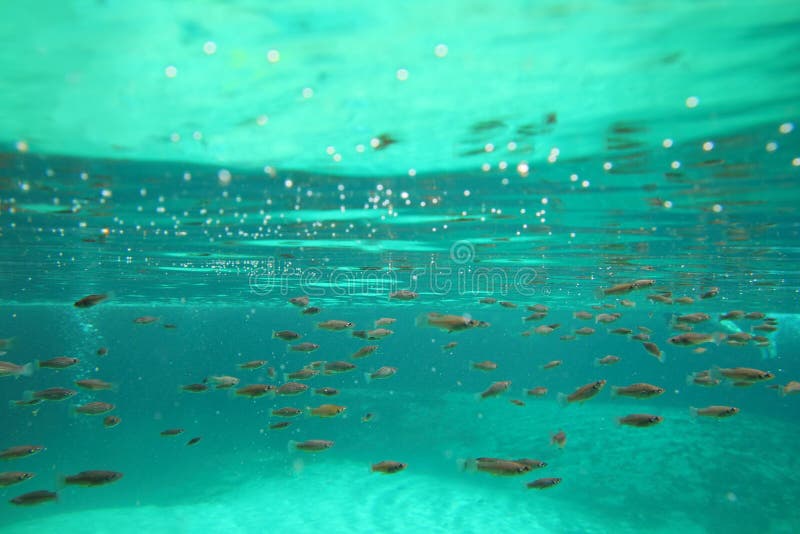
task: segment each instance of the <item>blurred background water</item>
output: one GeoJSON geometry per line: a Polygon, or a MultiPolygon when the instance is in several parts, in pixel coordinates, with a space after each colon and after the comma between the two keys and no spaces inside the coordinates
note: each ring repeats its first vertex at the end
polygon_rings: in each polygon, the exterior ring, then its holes
{"type": "Polygon", "coordinates": [[[1,360],[20,364],[65,355],[81,359],[73,368],[2,378],[2,448],[40,444],[45,452],[0,464],[0,469],[36,472],[34,479],[0,489],[6,501],[32,490],[58,490],[58,503],[23,508],[6,502],[0,523],[6,532],[246,531],[267,526],[298,531],[469,532],[487,529],[557,532],[797,532],[797,398],[761,384],[704,388],[686,382],[691,373],[711,368],[752,367],[772,372],[772,387],[798,380],[798,228],[800,7],[794,2],[436,2],[284,2],[74,1],[0,5],[0,188],[1,360]],[[283,375],[316,361],[353,361],[356,372],[311,378],[309,387],[336,386],[341,395],[246,399],[224,390],[192,395],[178,388],[214,375],[234,375],[244,384],[286,382],[283,375]],[[80,392],[72,399],[24,408],[5,403],[89,376],[112,381],[117,391],[80,392]],[[515,478],[463,471],[458,461],[485,456],[542,459],[549,466],[515,478]],[[699,312],[712,316],[694,329],[717,335],[703,353],[669,343],[676,315],[699,312]],[[317,406],[325,401],[348,406],[344,414],[328,421],[301,415],[284,430],[270,430],[272,408],[317,406]],[[123,471],[123,479],[101,488],[60,487],[59,476],[91,469],[123,471]],[[425,324],[429,312],[466,315],[491,325],[448,334],[425,324]],[[74,416],[71,407],[94,399],[113,403],[121,425],[104,429],[101,417],[74,416]],[[555,397],[600,378],[609,381],[598,397],[582,405],[561,407],[555,397]],[[666,393],[649,401],[611,397],[611,385],[657,383],[666,393]],[[662,364],[638,342],[606,330],[642,326],[666,355],[662,364]],[[369,330],[380,316],[394,318],[393,334],[379,341],[361,341],[350,330],[369,330]],[[289,351],[275,330],[294,330],[321,348],[308,354],[289,351]],[[763,321],[718,319],[731,309],[762,313],[778,322],[774,333],[755,330],[763,321]],[[718,404],[741,408],[730,420],[693,418],[689,408],[718,404]],[[602,296],[602,288],[637,279],[655,279],[653,287],[618,296],[602,296]],[[618,426],[616,418],[643,411],[665,417],[653,428],[618,426]],[[332,449],[312,455],[289,450],[289,440],[333,439],[332,449]],[[390,476],[370,473],[370,464],[389,459],[408,462],[407,470],[390,476]],[[505,396],[479,401],[474,396],[502,379],[513,381],[505,396]],[[766,337],[766,343],[733,346],[722,337],[740,331],[766,337]],[[573,317],[579,311],[622,314],[609,325],[573,317]],[[563,478],[554,489],[529,491],[524,484],[539,477],[563,478]],[[326,332],[315,325],[331,318],[356,323],[344,332],[326,332]],[[81,310],[72,304],[88,294],[109,294],[102,304],[81,310]],[[363,378],[383,365],[398,367],[397,375],[382,381],[363,378]],[[287,300],[305,294],[320,314],[305,314],[287,300]],[[546,318],[524,322],[536,303],[550,307],[546,318]],[[351,355],[368,343],[380,346],[372,356],[354,361],[351,355]],[[562,428],[569,438],[563,450],[550,445],[550,436],[562,428]],[[489,359],[499,364],[494,372],[475,371],[469,363],[489,359]],[[610,353],[623,358],[616,366],[597,367],[594,360],[610,353]],[[269,363],[254,372],[236,365],[257,358],[269,363]],[[397,289],[416,292],[412,302],[389,298],[397,289]],[[560,324],[550,336],[530,332],[541,324],[560,324]],[[524,394],[535,385],[549,388],[544,399],[524,394]],[[158,434],[176,426],[186,431],[174,439],[158,434]],[[518,308],[478,302],[489,296],[518,308]],[[555,358],[565,363],[550,371],[541,367],[555,358]],[[134,324],[142,315],[158,318],[154,324],[134,324]],[[594,335],[573,335],[589,325],[594,335]]]}

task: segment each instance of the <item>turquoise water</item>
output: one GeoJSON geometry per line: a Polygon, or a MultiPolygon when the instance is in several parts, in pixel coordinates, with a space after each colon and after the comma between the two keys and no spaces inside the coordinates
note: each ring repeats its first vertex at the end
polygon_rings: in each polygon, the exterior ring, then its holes
{"type": "Polygon", "coordinates": [[[797,439],[800,395],[781,395],[778,387],[800,379],[799,224],[800,9],[792,2],[710,2],[680,5],[664,2],[410,2],[405,6],[343,1],[334,9],[315,2],[119,2],[108,0],[1,6],[0,95],[0,360],[21,364],[67,355],[81,362],[62,371],[35,367],[31,376],[0,377],[0,448],[42,444],[46,451],[0,463],[0,471],[30,471],[34,478],[0,489],[2,532],[247,532],[257,529],[342,532],[766,532],[800,532],[797,439]],[[316,361],[350,360],[358,369],[306,380],[310,388],[337,387],[340,395],[243,398],[234,389],[252,384],[282,385],[288,374],[316,361]],[[690,374],[717,367],[768,370],[775,378],[746,387],[689,385],[690,374]],[[548,465],[508,478],[462,469],[465,461],[479,457],[536,458],[548,465]],[[670,343],[678,315],[708,313],[693,330],[714,336],[700,351],[670,343]],[[63,486],[60,477],[94,469],[120,471],[122,479],[99,487],[63,486]],[[451,334],[427,325],[428,313],[455,314],[490,324],[451,334]],[[79,391],[72,399],[20,407],[8,403],[56,385],[79,391]],[[97,400],[113,403],[121,424],[104,429],[103,416],[76,415],[73,407],[97,400]],[[272,409],[345,405],[338,417],[276,418],[272,409]],[[188,394],[179,387],[224,374],[240,379],[237,388],[188,394]],[[611,388],[639,382],[661,386],[665,394],[647,400],[613,396],[611,388]],[[608,383],[594,399],[563,406],[558,397],[601,378],[608,383]],[[32,490],[58,491],[58,502],[25,507],[7,502],[32,490]],[[616,420],[634,412],[661,415],[664,422],[646,429],[620,425],[616,420]],[[664,354],[661,362],[631,336],[609,332],[624,327],[638,334],[643,326],[664,354]],[[302,354],[272,334],[291,329],[320,349],[302,354]],[[691,407],[736,406],[740,413],[720,420],[693,416],[691,407]],[[378,318],[396,319],[383,340],[362,340],[351,332],[372,329],[378,318]],[[646,278],[654,284],[622,295],[603,295],[603,288],[646,278]],[[730,310],[761,312],[778,327],[764,333],[765,319],[720,320],[730,310]],[[290,446],[308,439],[333,440],[331,449],[309,455],[290,446]],[[96,377],[115,384],[111,391],[82,391],[73,382],[96,377]],[[408,463],[406,470],[388,476],[369,470],[382,459],[408,463]],[[511,380],[510,389],[496,398],[477,399],[493,382],[511,380]],[[545,491],[526,488],[539,477],[559,477],[562,483],[545,491]],[[316,326],[325,320],[349,320],[355,326],[335,333],[316,326]],[[96,307],[78,308],[72,304],[89,294],[108,294],[96,307]],[[304,294],[320,313],[306,314],[288,300],[304,294]],[[398,370],[384,381],[364,378],[384,365],[398,370]],[[549,307],[546,318],[525,321],[535,303],[549,307]],[[742,333],[765,336],[763,343],[731,344],[742,333]],[[622,360],[613,366],[596,366],[595,360],[611,353],[622,360]],[[366,344],[380,347],[365,359],[350,357],[366,344]],[[253,372],[237,365],[257,358],[269,362],[253,372]],[[494,371],[474,370],[470,362],[496,361],[494,371]],[[389,298],[397,290],[415,291],[414,301],[389,298]],[[563,449],[550,444],[559,429],[568,435],[563,449]],[[600,313],[620,313],[613,324],[595,321],[600,313]],[[537,385],[549,389],[541,399],[525,392],[537,385]],[[556,324],[554,333],[540,336],[533,328],[556,324]],[[159,435],[172,427],[185,429],[176,438],[159,435]]]}

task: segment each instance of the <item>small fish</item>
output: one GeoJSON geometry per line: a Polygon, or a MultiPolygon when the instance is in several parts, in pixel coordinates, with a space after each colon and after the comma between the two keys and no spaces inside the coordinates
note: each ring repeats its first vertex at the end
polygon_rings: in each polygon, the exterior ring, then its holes
{"type": "Polygon", "coordinates": [[[329,449],[334,445],[334,441],[314,439],[301,442],[290,441],[289,444],[290,449],[294,449],[306,452],[320,452],[329,449]]]}
{"type": "Polygon", "coordinates": [[[462,470],[469,471],[476,471],[485,472],[495,476],[514,476],[524,474],[532,469],[528,466],[514,461],[497,458],[478,458],[464,461],[462,465],[462,470]]]}
{"type": "Polygon", "coordinates": [[[762,312],[749,312],[744,315],[745,320],[746,319],[751,320],[760,320],[765,318],[766,314],[762,312]]]}
{"type": "Polygon", "coordinates": [[[608,324],[617,321],[621,317],[621,313],[612,313],[610,314],[604,313],[598,314],[595,318],[596,323],[608,324]]]}
{"type": "Polygon", "coordinates": [[[558,446],[559,448],[563,448],[567,441],[567,436],[563,430],[559,430],[559,431],[551,436],[550,444],[558,446]]]}
{"type": "Polygon", "coordinates": [[[374,414],[370,413],[366,413],[361,417],[361,421],[362,423],[366,423],[371,421],[375,418],[374,414]]]}
{"type": "Polygon", "coordinates": [[[539,386],[541,387],[535,387],[526,391],[526,394],[529,396],[541,397],[546,396],[548,392],[548,388],[539,386]]]}
{"type": "Polygon", "coordinates": [[[561,325],[559,324],[553,324],[549,325],[541,325],[535,328],[534,331],[537,335],[548,335],[552,333],[556,329],[561,325]]]}
{"type": "Polygon", "coordinates": [[[194,383],[180,386],[180,390],[193,393],[200,393],[208,391],[209,388],[208,385],[201,383],[194,383]]]}
{"type": "Polygon", "coordinates": [[[785,386],[779,386],[778,390],[780,395],[783,396],[800,393],[800,382],[796,381],[789,381],[785,386]]]}
{"type": "Polygon", "coordinates": [[[389,298],[394,300],[407,301],[413,300],[418,298],[418,294],[415,292],[407,290],[400,290],[390,293],[389,298]]]}
{"type": "Polygon", "coordinates": [[[273,392],[277,389],[275,386],[268,384],[252,384],[243,387],[236,390],[235,395],[251,398],[258,398],[273,392]]]}
{"type": "Polygon", "coordinates": [[[544,313],[548,313],[549,311],[549,307],[545,305],[541,304],[533,304],[535,305],[527,306],[526,309],[528,311],[544,313]]]}
{"type": "Polygon", "coordinates": [[[36,505],[47,502],[52,502],[57,500],[57,493],[45,490],[37,490],[21,495],[10,500],[10,503],[23,506],[36,505]]]}
{"type": "Polygon", "coordinates": [[[711,287],[699,297],[702,299],[707,299],[712,298],[718,295],[719,291],[719,287],[711,287]]]}
{"type": "Polygon", "coordinates": [[[698,408],[690,407],[691,414],[694,416],[701,416],[717,418],[723,418],[735,415],[739,412],[739,408],[728,406],[713,405],[703,408],[698,408]]]}
{"type": "Polygon", "coordinates": [[[285,379],[292,380],[306,380],[318,375],[319,371],[314,369],[308,368],[304,368],[297,371],[290,373],[284,375],[285,379]]]}
{"type": "Polygon", "coordinates": [[[189,440],[186,444],[186,446],[191,446],[196,444],[203,438],[198,436],[199,437],[194,437],[189,440]]]}
{"type": "Polygon", "coordinates": [[[101,415],[114,410],[115,406],[114,404],[98,401],[94,401],[74,408],[75,413],[87,415],[101,415]]]}
{"type": "Polygon", "coordinates": [[[103,424],[105,428],[112,428],[116,426],[121,422],[121,418],[115,415],[109,415],[104,418],[103,424]]]}
{"type": "Polygon", "coordinates": [[[78,393],[76,391],[65,388],[54,387],[52,388],[48,388],[44,390],[33,392],[32,398],[50,401],[61,401],[71,397],[78,393]]]}
{"type": "Polygon", "coordinates": [[[77,386],[87,390],[95,391],[106,390],[110,390],[115,389],[115,385],[111,383],[98,379],[83,379],[75,381],[75,383],[77,386]]]}
{"type": "Polygon", "coordinates": [[[333,361],[325,364],[324,369],[326,374],[333,374],[347,372],[356,369],[356,365],[349,362],[343,361],[333,361]]]}
{"type": "Polygon", "coordinates": [[[385,379],[395,375],[397,371],[397,367],[383,366],[374,372],[370,374],[365,374],[365,378],[367,379],[367,382],[378,379],[385,379]]]}
{"type": "Polygon", "coordinates": [[[346,411],[346,407],[332,404],[323,404],[317,407],[308,407],[307,410],[309,415],[318,417],[327,418],[334,417],[346,411]]]}
{"type": "Polygon", "coordinates": [[[33,373],[33,364],[29,363],[22,365],[18,365],[10,362],[0,361],[0,377],[15,376],[13,377],[26,376],[31,376],[33,373]]]}
{"type": "Polygon", "coordinates": [[[282,417],[295,417],[301,414],[303,410],[293,407],[283,407],[281,408],[272,410],[271,413],[273,416],[282,417]]]}
{"type": "Polygon", "coordinates": [[[107,355],[108,353],[108,348],[104,347],[101,347],[97,349],[96,354],[97,356],[102,357],[107,355]]]}
{"type": "Polygon", "coordinates": [[[163,328],[171,330],[177,329],[177,325],[171,323],[167,323],[163,325],[163,328]]]}
{"type": "Polygon", "coordinates": [[[525,405],[524,401],[517,399],[510,399],[510,402],[515,405],[518,406],[525,406],[525,405]]]}
{"type": "Polygon", "coordinates": [[[87,308],[92,307],[102,302],[108,298],[108,294],[90,294],[80,299],[72,304],[77,308],[87,308]]]}
{"type": "Polygon", "coordinates": [[[612,295],[616,295],[629,293],[629,292],[650,287],[655,284],[655,280],[649,279],[642,279],[615,285],[609,288],[601,289],[603,296],[612,295]]]}
{"type": "Polygon", "coordinates": [[[540,478],[526,484],[526,487],[530,489],[547,489],[555,486],[559,484],[563,480],[560,478],[550,477],[552,478],[540,478]]]}
{"type": "Polygon", "coordinates": [[[555,368],[560,366],[564,363],[563,362],[562,360],[553,360],[549,362],[548,362],[541,366],[542,370],[547,370],[555,368]]]}
{"type": "Polygon", "coordinates": [[[30,472],[12,471],[6,472],[0,472],[0,487],[7,487],[24,481],[32,478],[36,475],[30,472]]]}
{"type": "Polygon", "coordinates": [[[290,330],[283,330],[279,331],[274,331],[272,337],[278,339],[285,341],[291,341],[299,339],[302,336],[298,333],[290,330]]]}
{"type": "Polygon", "coordinates": [[[498,396],[507,391],[511,384],[511,381],[499,381],[493,383],[485,390],[479,394],[479,399],[484,399],[498,396]]]}
{"type": "Polygon", "coordinates": [[[675,317],[674,320],[680,323],[687,323],[696,324],[710,320],[710,315],[703,313],[693,313],[675,317]]]}
{"type": "Polygon", "coordinates": [[[376,327],[387,326],[395,323],[397,319],[393,318],[389,318],[383,317],[378,319],[374,322],[374,326],[376,327]]]}
{"type": "Polygon", "coordinates": [[[625,299],[621,299],[619,302],[621,306],[626,307],[635,307],[636,303],[632,301],[625,299]]]}
{"type": "Polygon", "coordinates": [[[216,389],[228,389],[237,386],[239,383],[239,379],[235,377],[223,375],[221,376],[210,376],[205,379],[203,383],[213,383],[216,389]]]}
{"type": "Polygon", "coordinates": [[[445,351],[451,350],[455,348],[458,344],[458,342],[452,341],[450,342],[449,342],[443,346],[442,345],[442,350],[445,351]]]}
{"type": "Polygon", "coordinates": [[[642,344],[646,351],[655,357],[661,362],[664,363],[665,355],[655,343],[647,341],[642,343],[642,344]]]}
{"type": "Polygon", "coordinates": [[[507,301],[502,301],[498,303],[503,307],[510,309],[514,309],[517,308],[517,304],[507,301]]]}
{"type": "Polygon", "coordinates": [[[774,378],[774,374],[770,372],[764,371],[758,369],[741,367],[734,368],[716,368],[711,371],[711,375],[718,374],[724,376],[724,377],[737,382],[753,382],[770,380],[774,378]]]}
{"type": "Polygon", "coordinates": [[[652,294],[647,296],[646,298],[651,301],[669,305],[673,303],[673,300],[670,293],[659,293],[657,294],[652,294]]]}
{"type": "Polygon", "coordinates": [[[158,321],[159,319],[158,317],[145,315],[146,316],[141,316],[134,319],[133,322],[136,324],[145,325],[154,323],[158,321]]]}
{"type": "Polygon", "coordinates": [[[694,346],[705,343],[719,343],[725,335],[717,333],[712,334],[708,333],[687,332],[669,338],[668,342],[674,345],[683,346],[694,346]]]}
{"type": "Polygon", "coordinates": [[[363,339],[372,340],[378,340],[393,334],[395,332],[389,329],[381,328],[377,328],[372,330],[366,331],[361,330],[352,332],[353,336],[363,339]]]}
{"type": "Polygon", "coordinates": [[[39,368],[64,369],[72,366],[77,364],[80,360],[77,358],[68,357],[64,356],[55,357],[48,360],[42,361],[37,362],[39,368]]]}
{"type": "Polygon", "coordinates": [[[179,428],[174,428],[170,429],[167,429],[160,432],[160,435],[166,437],[172,437],[177,436],[183,433],[185,429],[179,428]]]}
{"type": "Polygon", "coordinates": [[[362,358],[370,355],[376,351],[380,347],[377,345],[366,345],[368,346],[361,347],[358,351],[351,355],[351,358],[356,359],[362,358]]]}
{"type": "Polygon", "coordinates": [[[497,363],[487,360],[479,362],[470,362],[470,368],[483,371],[492,371],[497,369],[497,363]]]}
{"type": "Polygon", "coordinates": [[[720,316],[719,321],[726,320],[735,320],[743,318],[745,316],[745,312],[742,310],[733,310],[721,315],[720,316]]]}
{"type": "Polygon", "coordinates": [[[494,304],[498,301],[495,298],[491,297],[484,297],[479,300],[480,305],[481,304],[494,304]]]}
{"type": "Polygon", "coordinates": [[[639,399],[656,397],[662,395],[665,391],[663,388],[646,383],[637,383],[627,386],[612,386],[612,396],[625,396],[639,399]]]}
{"type": "Polygon", "coordinates": [[[269,425],[269,429],[272,430],[286,429],[291,423],[287,421],[284,421],[275,423],[269,425]]]}
{"type": "Polygon", "coordinates": [[[595,359],[595,366],[608,365],[612,365],[616,364],[621,361],[620,357],[613,355],[607,355],[602,358],[595,359]]]}
{"type": "Polygon", "coordinates": [[[533,321],[544,319],[547,315],[547,313],[545,312],[534,312],[528,316],[523,319],[524,322],[528,322],[533,321]]]}
{"type": "Polygon", "coordinates": [[[779,327],[769,324],[766,323],[758,325],[752,327],[752,330],[756,331],[765,332],[772,332],[776,331],[779,327]]]}
{"type": "Polygon", "coordinates": [[[323,387],[314,390],[314,394],[318,395],[327,396],[334,396],[339,394],[339,391],[337,389],[330,387],[323,387]]]}
{"type": "Polygon", "coordinates": [[[317,324],[317,328],[332,331],[339,331],[344,330],[348,328],[352,328],[354,325],[352,322],[340,320],[326,320],[328,321],[321,322],[317,324]]]}
{"type": "Polygon", "coordinates": [[[253,370],[258,369],[264,366],[268,362],[264,360],[254,360],[238,364],[239,369],[253,370]]]}
{"type": "Polygon", "coordinates": [[[684,305],[690,305],[694,303],[696,301],[692,298],[687,296],[683,296],[675,299],[675,302],[684,305]]]}
{"type": "Polygon", "coordinates": [[[310,342],[303,342],[298,344],[289,346],[291,350],[297,352],[312,352],[318,349],[320,345],[310,342]]]}
{"type": "Polygon", "coordinates": [[[314,315],[319,313],[323,310],[321,308],[314,306],[310,306],[306,308],[300,312],[304,315],[314,315]]]}
{"type": "Polygon", "coordinates": [[[90,470],[88,471],[83,471],[75,475],[66,476],[62,478],[62,483],[66,485],[93,486],[98,486],[108,484],[116,481],[123,477],[122,473],[113,471],[97,470],[90,470]]]}
{"type": "Polygon", "coordinates": [[[307,296],[300,296],[298,297],[293,297],[289,299],[290,303],[296,306],[306,308],[309,304],[309,297],[307,296]]]}
{"type": "Polygon", "coordinates": [[[584,320],[589,320],[593,318],[594,316],[592,313],[584,311],[573,312],[573,318],[584,320]]]}
{"type": "Polygon", "coordinates": [[[305,384],[294,382],[288,382],[277,388],[276,393],[278,395],[297,395],[305,392],[309,387],[305,384]]]}
{"type": "Polygon", "coordinates": [[[41,399],[24,399],[22,400],[15,400],[9,401],[10,405],[18,407],[33,406],[39,404],[44,401],[41,399]]]}
{"type": "Polygon", "coordinates": [[[642,332],[632,335],[630,339],[643,342],[648,342],[650,339],[650,335],[647,333],[640,333],[642,332]]]}
{"type": "Polygon", "coordinates": [[[645,414],[630,414],[628,415],[617,419],[618,424],[637,427],[646,427],[653,426],[662,422],[663,421],[663,417],[657,415],[645,414]]]}
{"type": "Polygon", "coordinates": [[[385,460],[371,465],[371,472],[378,472],[384,474],[394,474],[404,470],[408,465],[405,463],[395,461],[385,460]]]}
{"type": "Polygon", "coordinates": [[[575,402],[584,402],[594,397],[602,390],[606,383],[606,380],[602,379],[597,381],[586,384],[578,388],[570,395],[559,394],[559,401],[564,405],[575,402]]]}
{"type": "Polygon", "coordinates": [[[432,326],[448,332],[458,332],[477,327],[484,327],[489,326],[488,323],[457,315],[445,315],[434,312],[427,314],[427,322],[428,326],[432,326]]]}
{"type": "Polygon", "coordinates": [[[591,335],[595,333],[595,329],[588,327],[583,327],[574,331],[574,334],[585,336],[591,335]]]}
{"type": "Polygon", "coordinates": [[[4,450],[0,451],[0,460],[7,460],[23,458],[40,452],[46,449],[45,447],[37,445],[23,445],[19,446],[10,447],[4,450]]]}

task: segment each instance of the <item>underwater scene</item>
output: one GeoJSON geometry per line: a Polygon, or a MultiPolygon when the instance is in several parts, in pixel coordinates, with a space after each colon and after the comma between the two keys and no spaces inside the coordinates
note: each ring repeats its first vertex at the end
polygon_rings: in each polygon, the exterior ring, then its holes
{"type": "Polygon", "coordinates": [[[800,533],[800,216],[800,5],[795,1],[526,0],[409,2],[43,0],[0,4],[0,438],[0,533],[291,532],[800,533]]]}

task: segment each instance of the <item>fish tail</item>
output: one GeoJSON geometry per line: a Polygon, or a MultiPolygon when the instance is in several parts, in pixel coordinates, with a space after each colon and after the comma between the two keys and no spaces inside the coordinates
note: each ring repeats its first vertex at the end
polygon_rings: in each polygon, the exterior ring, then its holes
{"type": "Polygon", "coordinates": [[[603,288],[598,287],[594,289],[593,293],[595,298],[599,300],[600,300],[606,297],[606,294],[603,288]]]}
{"type": "Polygon", "coordinates": [[[690,413],[693,418],[694,418],[698,417],[698,409],[694,407],[690,407],[690,413]]]}
{"type": "Polygon", "coordinates": [[[712,335],[713,342],[718,346],[719,346],[721,342],[725,340],[727,336],[724,333],[720,332],[714,332],[712,335]]]}
{"type": "MultiPolygon", "coordinates": [[[[24,364],[20,373],[21,376],[31,376],[33,373],[33,364],[34,363],[31,362],[24,364]]],[[[38,368],[38,359],[36,362],[38,368]]]]}
{"type": "Polygon", "coordinates": [[[618,391],[620,387],[616,386],[612,386],[611,389],[611,396],[614,397],[618,397],[619,395],[618,391]]]}
{"type": "Polygon", "coordinates": [[[58,491],[62,489],[67,486],[67,478],[65,475],[57,474],[56,477],[56,491],[58,491]]]}
{"type": "Polygon", "coordinates": [[[725,379],[724,375],[722,374],[721,369],[720,367],[715,365],[709,371],[709,375],[712,379],[721,381],[725,379]]]}
{"type": "Polygon", "coordinates": [[[473,472],[477,471],[477,461],[474,459],[460,459],[456,461],[460,471],[473,472]]]}
{"type": "Polygon", "coordinates": [[[600,363],[600,358],[595,358],[594,361],[594,367],[599,367],[603,364],[600,363]]]}
{"type": "Polygon", "coordinates": [[[287,446],[288,452],[292,453],[296,451],[296,447],[297,443],[295,440],[289,440],[287,446]]]}
{"type": "Polygon", "coordinates": [[[786,386],[780,386],[776,389],[778,389],[778,392],[779,396],[784,397],[786,397],[786,386]]]}
{"type": "Polygon", "coordinates": [[[34,392],[31,390],[25,390],[23,394],[23,399],[27,401],[29,401],[33,399],[34,392]]]}
{"type": "Polygon", "coordinates": [[[366,383],[370,383],[372,380],[370,373],[366,372],[365,371],[364,376],[366,383]]]}
{"type": "Polygon", "coordinates": [[[569,396],[563,393],[558,393],[557,398],[558,403],[563,407],[567,406],[569,402],[568,397],[569,396]]]}
{"type": "Polygon", "coordinates": [[[313,416],[312,409],[312,407],[310,406],[306,406],[304,410],[305,415],[309,417],[313,416]]]}
{"type": "Polygon", "coordinates": [[[474,393],[474,397],[477,401],[481,401],[484,398],[482,393],[476,393],[475,395],[474,393]]]}
{"type": "Polygon", "coordinates": [[[693,385],[694,383],[695,376],[694,373],[693,373],[686,376],[686,384],[689,385],[693,385]]]}
{"type": "Polygon", "coordinates": [[[663,351],[661,351],[659,356],[657,358],[659,362],[663,364],[666,360],[666,353],[663,351]]]}

